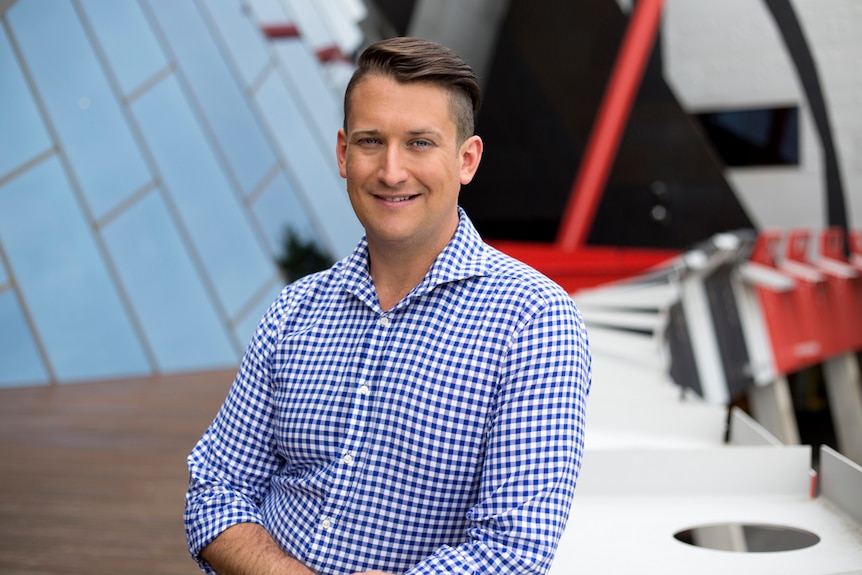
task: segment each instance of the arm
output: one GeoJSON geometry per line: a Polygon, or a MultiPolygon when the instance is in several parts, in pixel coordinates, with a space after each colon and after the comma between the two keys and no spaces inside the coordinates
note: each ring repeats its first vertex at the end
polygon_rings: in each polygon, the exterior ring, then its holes
{"type": "Polygon", "coordinates": [[[436,573],[501,572],[526,574],[547,573],[567,521],[582,456],[585,404],[591,381],[591,362],[585,329],[574,304],[564,295],[550,301],[538,302],[525,311],[524,322],[512,337],[503,363],[497,403],[487,445],[478,500],[466,513],[471,522],[464,542],[454,547],[443,547],[408,571],[408,575],[422,575],[436,573]]]}
{"type": "Polygon", "coordinates": [[[224,575],[250,573],[294,573],[290,569],[303,567],[281,549],[265,528],[260,505],[269,490],[271,477],[283,463],[276,451],[272,428],[273,410],[268,364],[278,333],[280,323],[277,304],[273,304],[263,319],[247,351],[231,389],[217,416],[188,456],[189,484],[185,502],[185,525],[190,553],[205,571],[224,575]]]}
{"type": "Polygon", "coordinates": [[[284,552],[261,525],[250,523],[242,523],[231,526],[200,551],[200,557],[221,575],[314,575],[314,572],[284,552]]]}

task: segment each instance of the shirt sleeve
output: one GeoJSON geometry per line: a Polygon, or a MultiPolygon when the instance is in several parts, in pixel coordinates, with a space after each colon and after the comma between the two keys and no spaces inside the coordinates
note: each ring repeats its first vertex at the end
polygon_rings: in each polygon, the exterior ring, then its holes
{"type": "Polygon", "coordinates": [[[497,406],[486,452],[478,502],[467,511],[470,522],[466,540],[458,546],[444,546],[408,571],[406,575],[420,575],[436,573],[490,573],[543,574],[548,572],[569,515],[583,450],[585,406],[591,383],[591,361],[586,332],[580,315],[570,298],[563,293],[555,299],[532,310],[522,329],[516,331],[504,362],[497,406]]]}
{"type": "Polygon", "coordinates": [[[199,556],[200,551],[228,527],[241,523],[264,523],[259,507],[270,486],[270,478],[282,464],[276,450],[272,432],[273,406],[267,363],[278,334],[278,305],[277,301],[264,316],[246,352],[239,370],[226,399],[212,423],[188,456],[189,488],[186,494],[184,520],[190,554],[207,573],[216,573],[199,556]]]}

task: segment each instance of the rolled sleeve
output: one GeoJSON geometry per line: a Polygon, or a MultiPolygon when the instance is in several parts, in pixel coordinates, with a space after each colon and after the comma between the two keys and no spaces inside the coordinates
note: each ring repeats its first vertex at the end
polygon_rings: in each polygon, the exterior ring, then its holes
{"type": "Polygon", "coordinates": [[[213,572],[199,556],[200,551],[230,526],[241,523],[256,523],[266,526],[259,506],[269,489],[271,478],[282,464],[275,447],[272,429],[274,411],[266,366],[267,352],[276,326],[269,314],[263,321],[246,353],[241,366],[226,399],[214,420],[188,456],[189,486],[185,499],[184,520],[189,552],[206,572],[213,572]]]}

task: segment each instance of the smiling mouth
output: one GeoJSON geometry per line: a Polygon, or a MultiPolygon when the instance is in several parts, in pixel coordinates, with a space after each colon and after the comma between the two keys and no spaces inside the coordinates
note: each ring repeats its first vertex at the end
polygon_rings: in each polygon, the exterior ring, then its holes
{"type": "Polygon", "coordinates": [[[387,202],[391,202],[395,203],[402,202],[415,198],[418,195],[408,195],[406,196],[390,197],[380,196],[376,196],[380,199],[387,202]]]}

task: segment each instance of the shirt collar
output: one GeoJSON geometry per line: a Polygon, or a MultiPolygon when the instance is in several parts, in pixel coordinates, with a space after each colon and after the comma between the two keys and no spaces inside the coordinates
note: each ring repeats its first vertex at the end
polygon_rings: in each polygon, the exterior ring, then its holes
{"type": "MultiPolygon", "coordinates": [[[[459,224],[453,237],[437,258],[422,281],[395,308],[406,304],[409,299],[423,295],[431,291],[439,285],[485,275],[487,264],[484,242],[463,209],[459,206],[459,224]]],[[[367,238],[364,236],[351,255],[337,263],[334,270],[342,276],[345,289],[373,308],[378,308],[377,297],[368,268],[368,251],[367,238]]]]}

